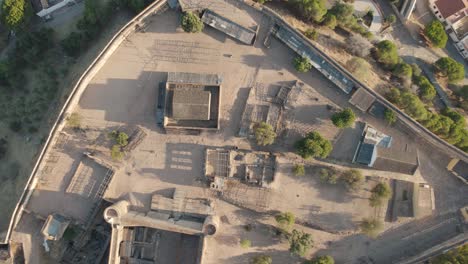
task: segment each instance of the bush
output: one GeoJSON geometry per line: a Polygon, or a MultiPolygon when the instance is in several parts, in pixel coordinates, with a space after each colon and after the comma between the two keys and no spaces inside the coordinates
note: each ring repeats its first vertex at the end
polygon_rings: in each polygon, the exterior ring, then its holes
{"type": "Polygon", "coordinates": [[[293,61],[295,69],[299,72],[303,73],[307,72],[312,69],[312,65],[309,59],[305,57],[299,56],[293,59],[295,60],[293,61]]]}
{"type": "Polygon", "coordinates": [[[259,122],[261,123],[257,123],[254,127],[254,133],[257,145],[264,146],[268,145],[273,144],[276,137],[276,134],[273,129],[272,126],[264,122],[259,122]]]}
{"type": "Polygon", "coordinates": [[[290,248],[289,249],[292,254],[300,256],[304,256],[309,249],[313,246],[313,242],[312,237],[310,234],[302,232],[303,231],[293,230],[288,239],[290,244],[290,248]]]}
{"type": "Polygon", "coordinates": [[[327,256],[322,256],[316,257],[309,261],[305,261],[304,264],[334,264],[335,262],[333,258],[333,257],[326,255],[327,256]]]}
{"type": "Polygon", "coordinates": [[[347,47],[348,51],[354,55],[357,56],[362,57],[366,57],[369,55],[372,45],[369,41],[369,40],[358,34],[352,34],[346,39],[347,47]]]}
{"type": "Polygon", "coordinates": [[[396,114],[393,110],[389,109],[385,109],[384,114],[384,118],[387,122],[390,125],[394,124],[397,120],[397,118],[396,114]]]}
{"type": "Polygon", "coordinates": [[[378,183],[371,191],[372,193],[370,199],[370,204],[373,208],[374,207],[382,205],[384,201],[389,199],[392,194],[392,192],[390,186],[386,183],[378,183]]]}
{"type": "Polygon", "coordinates": [[[319,178],[321,182],[331,184],[336,184],[338,181],[339,177],[339,173],[336,169],[332,168],[322,168],[319,172],[319,178]]]}
{"type": "Polygon", "coordinates": [[[351,127],[355,121],[356,118],[354,112],[349,108],[345,108],[345,109],[332,115],[331,119],[334,125],[340,128],[344,128],[351,127]]]}
{"type": "Polygon", "coordinates": [[[10,30],[15,30],[24,25],[28,21],[32,14],[32,9],[30,3],[30,1],[26,0],[3,0],[2,7],[0,12],[2,21],[10,30]]]}
{"type": "Polygon", "coordinates": [[[254,257],[252,260],[252,264],[272,264],[272,260],[270,256],[266,255],[261,255],[254,257]]]}
{"type": "Polygon", "coordinates": [[[304,34],[306,37],[310,39],[315,41],[316,39],[317,41],[318,36],[318,32],[316,30],[312,29],[307,29],[304,34]]]}
{"type": "Polygon", "coordinates": [[[336,17],[338,24],[339,24],[345,27],[354,26],[355,23],[356,25],[356,19],[354,16],[354,9],[353,5],[344,3],[342,2],[335,2],[335,3],[331,9],[329,10],[330,14],[332,14],[336,17]]]}
{"type": "Polygon", "coordinates": [[[116,144],[112,146],[111,151],[111,155],[112,159],[117,160],[121,160],[123,158],[124,154],[121,150],[121,146],[117,144],[116,144]]]}
{"type": "Polygon", "coordinates": [[[284,212],[275,216],[275,219],[278,225],[278,228],[283,231],[287,231],[294,225],[295,221],[295,216],[293,213],[289,212],[284,212]]]}
{"type": "Polygon", "coordinates": [[[115,130],[110,133],[111,136],[119,146],[123,147],[127,145],[128,143],[128,138],[129,138],[127,134],[126,133],[115,130]]]}
{"type": "Polygon", "coordinates": [[[181,24],[182,27],[185,32],[193,33],[197,33],[202,31],[204,27],[204,25],[200,18],[195,14],[191,12],[186,12],[182,15],[181,24]]]}
{"type": "Polygon", "coordinates": [[[412,76],[412,66],[404,62],[402,62],[397,64],[396,63],[395,67],[392,72],[395,76],[401,79],[406,80],[410,80],[412,76]]]}
{"type": "Polygon", "coordinates": [[[459,89],[459,90],[455,93],[463,99],[466,100],[468,100],[468,85],[465,85],[459,89]]]}
{"type": "Polygon", "coordinates": [[[81,124],[81,116],[77,113],[72,113],[67,119],[67,125],[72,128],[80,128],[81,124]]]}
{"type": "Polygon", "coordinates": [[[434,20],[427,25],[424,32],[434,46],[440,48],[444,48],[446,45],[448,38],[447,33],[446,35],[445,29],[443,25],[440,21],[436,20],[434,20]]]}
{"type": "Polygon", "coordinates": [[[327,13],[323,21],[323,25],[333,30],[334,29],[335,29],[338,23],[337,20],[336,16],[330,13],[327,13]]]}
{"type": "Polygon", "coordinates": [[[464,79],[465,72],[463,64],[459,63],[453,59],[449,57],[444,57],[437,60],[434,65],[437,71],[443,75],[448,77],[449,83],[455,83],[459,81],[464,79]]]}
{"type": "Polygon", "coordinates": [[[295,145],[297,154],[305,159],[312,158],[325,158],[329,155],[332,150],[332,146],[330,142],[322,137],[318,132],[311,132],[306,135],[306,137],[298,141],[295,145]]]}
{"type": "Polygon", "coordinates": [[[298,13],[305,19],[311,21],[317,22],[321,22],[324,16],[327,12],[327,9],[325,5],[325,0],[293,0],[291,3],[298,13]]]}
{"type": "Polygon", "coordinates": [[[364,59],[357,57],[355,57],[351,59],[346,63],[346,68],[356,77],[359,79],[364,79],[370,71],[370,65],[364,59]]]}
{"type": "Polygon", "coordinates": [[[359,188],[362,185],[364,178],[361,172],[357,170],[353,169],[351,169],[349,170],[344,172],[341,177],[341,180],[344,182],[348,189],[355,190],[359,188]]]}
{"type": "Polygon", "coordinates": [[[361,231],[365,234],[371,237],[376,237],[383,227],[383,223],[380,221],[376,219],[370,219],[367,218],[363,219],[360,225],[361,231]]]}
{"type": "Polygon", "coordinates": [[[413,64],[410,64],[412,68],[412,74],[413,72],[412,76],[414,77],[418,77],[422,74],[422,70],[421,69],[416,63],[411,63],[413,64]]]}
{"type": "Polygon", "coordinates": [[[393,15],[390,15],[385,18],[385,22],[390,25],[395,23],[396,21],[396,16],[392,14],[393,15]]]}
{"type": "Polygon", "coordinates": [[[392,42],[388,40],[383,40],[377,44],[376,51],[376,53],[375,53],[377,61],[384,65],[384,67],[391,69],[399,62],[400,58],[399,58],[396,45],[392,42]]]}
{"type": "Polygon", "coordinates": [[[305,168],[303,164],[296,164],[295,166],[294,164],[293,172],[295,176],[304,176],[305,174],[305,168]]]}
{"type": "Polygon", "coordinates": [[[83,49],[84,49],[84,43],[82,34],[80,33],[75,32],[71,32],[66,38],[61,41],[61,45],[63,50],[68,56],[73,57],[78,57],[83,49]]]}
{"type": "Polygon", "coordinates": [[[251,247],[251,241],[247,239],[241,239],[240,242],[240,246],[243,248],[247,248],[251,247]]]}
{"type": "Polygon", "coordinates": [[[459,264],[468,263],[468,244],[466,244],[451,250],[447,252],[432,259],[430,263],[433,264],[459,264]]]}

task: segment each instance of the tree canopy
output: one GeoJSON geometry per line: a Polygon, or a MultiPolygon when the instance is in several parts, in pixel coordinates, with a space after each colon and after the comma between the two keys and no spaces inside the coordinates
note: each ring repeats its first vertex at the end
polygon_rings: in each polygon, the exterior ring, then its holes
{"type": "Polygon", "coordinates": [[[335,263],[334,258],[328,255],[324,255],[326,256],[321,256],[313,258],[312,260],[306,261],[305,260],[304,264],[333,264],[335,263]]]}
{"type": "Polygon", "coordinates": [[[399,58],[396,45],[392,42],[388,40],[383,40],[377,44],[376,51],[376,57],[378,61],[388,68],[392,68],[399,62],[400,58],[399,58]]]}
{"type": "Polygon", "coordinates": [[[389,199],[392,194],[392,191],[390,187],[387,183],[378,183],[371,191],[370,204],[373,207],[382,205],[384,201],[389,199]]]}
{"type": "Polygon", "coordinates": [[[429,80],[424,76],[414,77],[415,83],[419,88],[419,95],[425,102],[431,101],[434,99],[437,93],[435,88],[429,80]]]}
{"type": "Polygon", "coordinates": [[[255,256],[252,260],[252,264],[272,264],[272,258],[270,256],[266,255],[258,255],[260,256],[255,256]]]}
{"type": "Polygon", "coordinates": [[[312,69],[312,65],[309,59],[305,57],[300,56],[296,56],[298,57],[295,57],[293,62],[294,64],[294,66],[297,71],[302,73],[307,72],[312,69]]]}
{"type": "Polygon", "coordinates": [[[269,124],[265,122],[259,122],[261,123],[257,123],[254,127],[254,133],[257,145],[264,146],[274,143],[275,137],[276,139],[276,134],[272,126],[269,124]]]}
{"type": "Polygon", "coordinates": [[[376,219],[364,218],[361,223],[360,226],[361,229],[363,233],[371,237],[376,237],[383,228],[383,223],[380,221],[376,219]]]}
{"type": "Polygon", "coordinates": [[[287,231],[294,225],[295,221],[295,216],[293,213],[289,212],[283,212],[275,216],[275,219],[277,223],[279,228],[282,230],[287,231]]]}
{"type": "Polygon", "coordinates": [[[436,20],[434,20],[428,24],[425,29],[425,34],[429,39],[434,46],[440,48],[444,48],[446,45],[448,38],[447,33],[446,35],[445,29],[443,25],[440,21],[436,20]]]}
{"type": "Polygon", "coordinates": [[[431,260],[430,264],[461,264],[468,263],[468,244],[466,244],[461,246],[443,254],[438,256],[431,260]]]}
{"type": "Polygon", "coordinates": [[[314,131],[307,134],[306,137],[298,141],[295,145],[297,154],[306,159],[311,158],[325,158],[329,155],[332,150],[332,146],[330,142],[322,137],[319,133],[314,131]]]}
{"type": "Polygon", "coordinates": [[[289,249],[291,253],[300,256],[304,256],[309,249],[313,246],[313,242],[312,237],[310,234],[294,229],[291,233],[288,238],[290,244],[290,248],[289,249]]]}
{"type": "Polygon", "coordinates": [[[204,25],[199,16],[191,12],[185,12],[182,17],[181,21],[181,25],[183,29],[185,32],[194,33],[200,32],[204,29],[204,25]]]}
{"type": "Polygon", "coordinates": [[[346,27],[352,25],[356,22],[356,20],[354,16],[354,9],[353,5],[338,1],[337,1],[329,11],[329,12],[335,16],[338,23],[338,24],[342,25],[346,27]]]}
{"type": "Polygon", "coordinates": [[[30,2],[29,0],[3,0],[1,13],[1,17],[4,24],[11,30],[16,30],[28,20],[32,12],[30,2]]]}
{"type": "Polygon", "coordinates": [[[395,67],[392,72],[397,77],[401,79],[405,79],[407,80],[411,79],[412,75],[412,66],[404,62],[403,62],[395,64],[395,67]]]}
{"type": "Polygon", "coordinates": [[[323,22],[324,23],[322,24],[331,29],[335,29],[338,23],[337,19],[335,15],[330,13],[327,13],[324,18],[323,22]]]}
{"type": "Polygon", "coordinates": [[[351,169],[346,171],[341,175],[341,180],[344,182],[348,189],[355,190],[359,188],[363,182],[364,178],[360,170],[351,169]]]}
{"type": "Polygon", "coordinates": [[[353,111],[349,108],[345,108],[345,109],[332,115],[331,119],[334,125],[340,128],[344,128],[352,126],[356,118],[356,117],[353,111]]]}
{"type": "Polygon", "coordinates": [[[338,181],[340,174],[335,168],[331,167],[327,168],[324,168],[320,169],[319,174],[319,178],[321,182],[331,184],[336,184],[338,181]]]}
{"type": "Polygon", "coordinates": [[[305,168],[303,164],[296,164],[295,166],[294,164],[293,172],[295,176],[304,176],[305,174],[305,168]]]}
{"type": "Polygon", "coordinates": [[[292,4],[299,14],[305,19],[310,21],[321,22],[323,18],[327,12],[327,9],[325,5],[325,0],[292,0],[292,4]]]}
{"type": "Polygon", "coordinates": [[[447,76],[450,83],[455,83],[459,81],[464,79],[465,72],[464,65],[460,63],[449,57],[444,57],[437,60],[434,65],[437,71],[438,72],[445,76],[447,76]]]}
{"type": "Polygon", "coordinates": [[[385,109],[384,114],[384,118],[387,122],[390,126],[391,125],[397,121],[397,117],[395,112],[393,110],[389,109],[385,109]]]}

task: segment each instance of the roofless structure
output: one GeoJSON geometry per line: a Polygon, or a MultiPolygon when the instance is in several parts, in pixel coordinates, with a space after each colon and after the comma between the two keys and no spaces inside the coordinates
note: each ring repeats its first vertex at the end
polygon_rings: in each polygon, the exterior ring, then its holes
{"type": "Polygon", "coordinates": [[[167,132],[182,130],[199,132],[202,130],[219,130],[219,124],[220,95],[221,89],[221,77],[216,74],[203,74],[175,72],[169,72],[164,91],[159,91],[164,93],[164,97],[159,96],[159,100],[164,100],[165,104],[164,108],[164,116],[163,125],[167,132]]]}

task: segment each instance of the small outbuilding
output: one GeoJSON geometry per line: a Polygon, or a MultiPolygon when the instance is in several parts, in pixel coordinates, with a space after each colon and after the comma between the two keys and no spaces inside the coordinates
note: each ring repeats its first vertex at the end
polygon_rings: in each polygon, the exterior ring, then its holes
{"type": "Polygon", "coordinates": [[[70,221],[65,218],[64,216],[57,214],[53,214],[48,216],[44,225],[41,231],[42,234],[46,240],[60,240],[62,237],[70,222],[70,221]]]}

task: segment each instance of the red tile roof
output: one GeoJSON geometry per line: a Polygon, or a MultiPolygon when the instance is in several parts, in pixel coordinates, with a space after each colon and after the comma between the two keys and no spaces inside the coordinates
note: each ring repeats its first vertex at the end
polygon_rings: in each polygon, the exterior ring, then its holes
{"type": "Polygon", "coordinates": [[[466,8],[464,1],[462,0],[437,0],[435,3],[441,14],[444,18],[447,18],[456,13],[466,8]]]}

